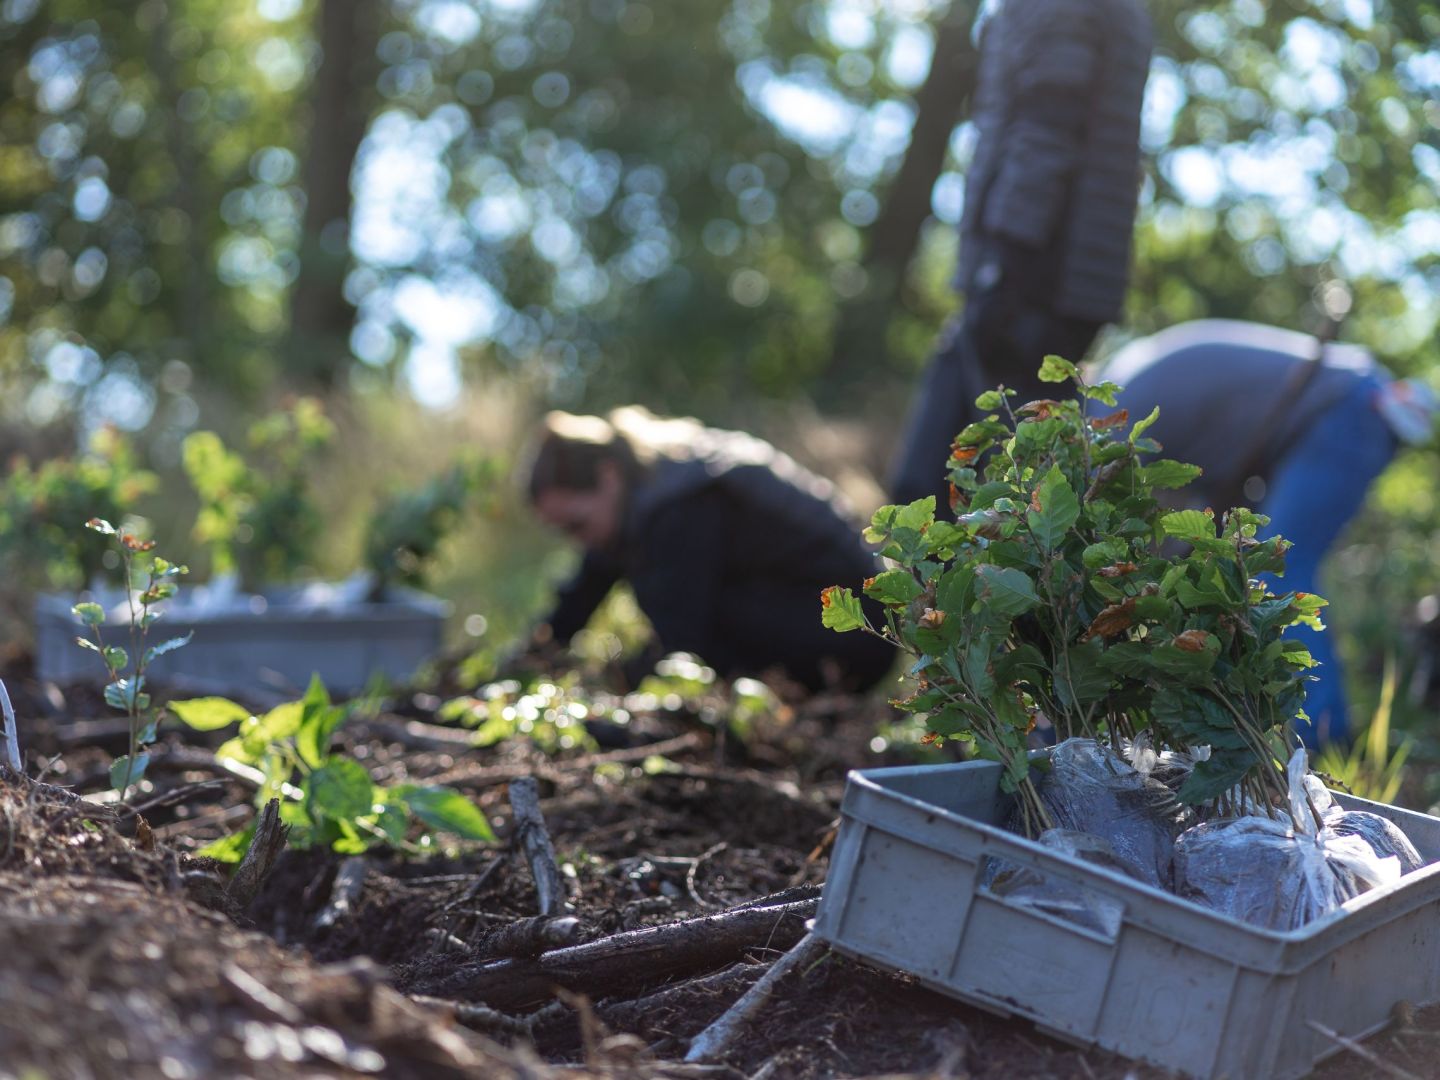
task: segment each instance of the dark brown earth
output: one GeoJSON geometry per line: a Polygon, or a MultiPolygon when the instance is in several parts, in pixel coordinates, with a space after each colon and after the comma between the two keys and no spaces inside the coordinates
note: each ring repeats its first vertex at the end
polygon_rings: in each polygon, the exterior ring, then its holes
{"type": "MultiPolygon", "coordinates": [[[[327,851],[285,851],[255,902],[242,909],[225,893],[226,871],[190,852],[248,821],[251,790],[218,772],[198,736],[165,727],[143,803],[150,841],[129,814],[87,821],[88,809],[33,781],[0,778],[0,1077],[53,1078],[381,1075],[403,1077],[894,1077],[1146,1080],[1167,1075],[1099,1051],[1070,1048],[1021,1021],[999,1018],[832,954],[789,976],[720,1066],[682,1065],[691,1038],[727,1009],[804,929],[794,916],[732,954],[659,975],[647,960],[579,993],[545,987],[543,1000],[497,1009],[454,989],[461,974],[500,962],[521,973],[538,962],[514,937],[537,912],[534,883],[524,855],[510,846],[509,779],[536,776],[545,819],[565,874],[576,941],[725,912],[767,897],[794,904],[814,897],[826,874],[828,843],[847,767],[884,761],[868,746],[886,706],[836,698],[776,712],[742,740],[719,737],[703,706],[635,713],[625,732],[604,731],[608,741],[638,745],[547,756],[525,737],[477,750],[463,730],[435,723],[436,698],[417,694],[342,728],[343,739],[379,780],[445,782],[473,796],[496,823],[501,843],[423,858],[377,851],[363,857],[363,887],[351,909],[324,927],[316,921],[331,899],[342,857],[327,851]]],[[[13,663],[5,677],[20,714],[31,773],[51,784],[97,792],[125,739],[93,691],[44,688],[13,663]]],[[[1344,1050],[1316,1076],[1440,1076],[1440,1010],[1430,1010],[1365,1043],[1382,1067],[1344,1050]]]]}

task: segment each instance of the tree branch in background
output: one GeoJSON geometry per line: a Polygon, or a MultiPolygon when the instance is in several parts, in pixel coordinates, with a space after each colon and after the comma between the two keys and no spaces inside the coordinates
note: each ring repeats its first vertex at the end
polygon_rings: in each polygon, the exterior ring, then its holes
{"type": "Polygon", "coordinates": [[[868,244],[862,265],[867,280],[862,292],[838,306],[829,371],[845,385],[868,371],[885,356],[889,321],[907,269],[916,254],[923,226],[931,212],[931,191],[944,166],[952,132],[962,116],[976,82],[979,58],[970,37],[978,4],[977,0],[955,0],[948,14],[939,22],[930,73],[915,97],[916,117],[907,153],[886,195],[880,214],[866,232],[868,244]]]}
{"type": "Polygon", "coordinates": [[[355,312],[343,294],[349,259],[348,231],[352,205],[351,174],[368,125],[371,101],[375,98],[376,54],[382,15],[379,5],[371,0],[321,0],[315,23],[322,58],[311,89],[303,180],[306,197],[300,249],[300,269],[292,294],[287,349],[289,374],[301,381],[328,387],[342,374],[355,312]]]}

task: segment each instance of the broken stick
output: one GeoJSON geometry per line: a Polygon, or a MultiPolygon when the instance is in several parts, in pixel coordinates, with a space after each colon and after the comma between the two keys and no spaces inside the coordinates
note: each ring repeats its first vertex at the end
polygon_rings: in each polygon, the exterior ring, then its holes
{"type": "Polygon", "coordinates": [[[270,799],[258,816],[250,845],[226,890],[227,894],[242,911],[248,909],[273,869],[274,862],[284,847],[290,826],[282,823],[279,817],[279,799],[270,799]]]}
{"type": "Polygon", "coordinates": [[[1314,1020],[1306,1020],[1307,1026],[1329,1040],[1367,1062],[1373,1067],[1400,1080],[1422,1080],[1416,1074],[1384,1060],[1355,1040],[1341,1034],[1314,1020]]]}
{"type": "Polygon", "coordinates": [[[562,909],[566,898],[565,884],[557,863],[554,850],[540,810],[538,785],[534,777],[521,777],[509,783],[509,797],[514,815],[515,840],[522,847],[534,878],[540,915],[553,916],[562,909]]]}
{"type": "Polygon", "coordinates": [[[590,995],[616,996],[641,992],[678,977],[735,963],[753,948],[788,949],[805,935],[804,921],[815,916],[818,900],[806,900],[769,907],[752,907],[616,934],[583,944],[547,951],[534,958],[477,961],[443,971],[426,973],[406,987],[409,992],[484,1003],[499,1009],[519,1008],[551,1000],[555,986],[590,995]]]}
{"type": "Polygon", "coordinates": [[[790,972],[808,962],[822,950],[822,943],[808,932],[795,946],[778,961],[723,1014],[693,1039],[685,1058],[686,1064],[701,1064],[718,1063],[733,1045],[747,1024],[767,1002],[778,985],[790,972]]]}
{"type": "Polygon", "coordinates": [[[510,957],[534,957],[546,951],[571,946],[577,943],[581,929],[580,919],[572,917],[554,917],[542,915],[518,920],[491,932],[480,944],[479,950],[489,958],[510,957]]]}
{"type": "Polygon", "coordinates": [[[352,913],[362,895],[367,871],[367,862],[363,856],[351,856],[343,860],[338,869],[332,886],[330,898],[325,907],[316,917],[314,926],[318,930],[326,930],[332,927],[344,917],[352,913]]]}

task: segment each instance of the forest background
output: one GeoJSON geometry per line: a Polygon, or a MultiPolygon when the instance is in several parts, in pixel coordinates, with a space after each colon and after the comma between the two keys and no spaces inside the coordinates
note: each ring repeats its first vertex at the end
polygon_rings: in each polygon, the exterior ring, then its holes
{"type": "MultiPolygon", "coordinates": [[[[471,450],[509,467],[535,418],[549,406],[591,411],[630,402],[756,431],[841,483],[863,510],[874,505],[916,378],[957,299],[949,288],[973,132],[966,115],[976,65],[974,0],[151,0],[2,0],[0,25],[0,453],[11,514],[17,513],[16,465],[77,457],[118,431],[132,447],[110,469],[148,469],[158,480],[135,507],[170,553],[184,553],[201,581],[209,558],[191,534],[198,500],[181,470],[184,438],[204,428],[239,447],[254,421],[301,394],[320,399],[337,433],[304,464],[321,527],[290,573],[341,577],[360,565],[370,512],[391,492],[411,490],[471,450]]],[[[1440,380],[1440,6],[1430,0],[1150,0],[1158,38],[1142,124],[1146,160],[1127,319],[1097,349],[1194,317],[1236,317],[1313,331],[1317,288],[1338,278],[1355,296],[1343,337],[1369,345],[1396,371],[1440,380]]],[[[1434,446],[1401,455],[1330,564],[1328,587],[1361,718],[1374,711],[1387,658],[1399,672],[1396,723],[1439,761],[1440,739],[1427,704],[1431,647],[1416,629],[1440,590],[1440,464],[1434,446]]],[[[454,640],[497,649],[532,620],[574,555],[531,523],[509,485],[500,483],[444,545],[429,585],[455,603],[454,640]]],[[[4,549],[4,620],[11,643],[23,640],[33,590],[81,582],[12,536],[4,549]]],[[[635,621],[621,606],[597,639],[602,652],[635,621]]]]}

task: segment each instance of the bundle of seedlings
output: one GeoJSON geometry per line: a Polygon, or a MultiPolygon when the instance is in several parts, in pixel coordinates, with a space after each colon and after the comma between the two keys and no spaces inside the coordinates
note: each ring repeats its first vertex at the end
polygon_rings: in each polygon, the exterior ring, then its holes
{"type": "Polygon", "coordinates": [[[1283,573],[1288,541],[1259,535],[1269,520],[1249,510],[1169,510],[1155,494],[1181,488],[1201,474],[1197,466],[1159,458],[1160,446],[1144,435],[1159,411],[1135,423],[1115,405],[1118,385],[1086,383],[1072,363],[1049,356],[1040,370],[1043,381],[1074,384],[1074,393],[1021,404],[1004,388],[981,395],[976,404],[991,413],[956,438],[948,470],[953,521],[937,520],[933,498],[877,510],[866,533],[891,567],[863,584],[863,594],[882,605],[884,625],[873,625],[852,589],[833,586],[822,594],[822,618],[832,629],[880,634],[910,655],[913,692],[895,705],[924,718],[931,740],[962,739],[980,756],[1003,765],[1002,789],[1017,798],[1017,828],[1028,836],[1072,850],[1074,832],[1100,838],[1138,879],[1159,887],[1173,886],[1173,845],[1194,822],[1262,817],[1294,836],[1322,837],[1326,825],[1312,788],[1287,778],[1286,763],[1299,743],[1295,725],[1305,724],[1304,685],[1315,662],[1302,642],[1283,636],[1297,622],[1320,628],[1320,596],[1272,590],[1268,581],[1283,573]],[[1062,743],[1049,757],[1029,753],[1038,742],[1062,743]],[[1124,760],[1149,746],[1145,771],[1124,760]]]}

